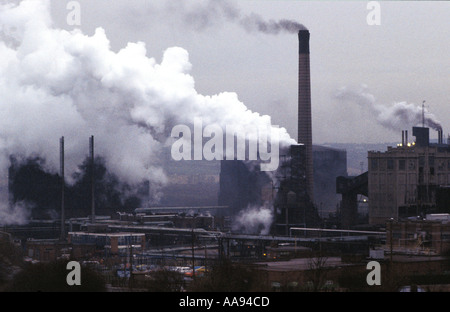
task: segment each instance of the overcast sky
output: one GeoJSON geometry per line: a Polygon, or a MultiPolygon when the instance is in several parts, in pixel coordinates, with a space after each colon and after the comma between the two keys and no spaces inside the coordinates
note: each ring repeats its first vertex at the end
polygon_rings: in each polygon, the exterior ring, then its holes
{"type": "MultiPolygon", "coordinates": [[[[450,131],[450,56],[450,3],[445,1],[379,1],[381,25],[368,25],[366,17],[372,11],[367,8],[368,1],[226,1],[227,5],[215,6],[212,1],[86,0],[79,0],[81,11],[81,30],[90,36],[98,26],[104,28],[114,51],[120,50],[129,42],[145,41],[148,56],[160,61],[164,50],[175,45],[188,51],[196,88],[200,94],[211,95],[226,91],[236,92],[240,100],[251,110],[272,116],[272,123],[285,127],[293,138],[297,137],[297,109],[298,43],[296,34],[285,33],[273,35],[247,31],[226,14],[245,16],[255,13],[267,20],[291,19],[303,24],[310,30],[313,131],[313,144],[340,142],[391,142],[401,140],[401,132],[387,128],[379,123],[373,110],[353,102],[337,100],[333,95],[340,87],[357,88],[365,84],[365,92],[373,96],[377,105],[391,106],[396,102],[405,102],[420,106],[425,99],[426,107],[442,124],[445,137],[450,131]]],[[[66,29],[75,28],[67,23],[67,1],[52,0],[52,14],[55,26],[66,29]]],[[[405,130],[411,130],[413,125],[404,125],[405,130]]],[[[431,139],[438,135],[431,131],[431,139]]]]}

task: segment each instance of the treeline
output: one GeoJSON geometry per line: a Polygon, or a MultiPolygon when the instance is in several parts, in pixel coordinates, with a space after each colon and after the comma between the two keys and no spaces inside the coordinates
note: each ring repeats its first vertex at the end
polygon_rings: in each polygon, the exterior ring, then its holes
{"type": "MultiPolygon", "coordinates": [[[[45,170],[45,160],[39,157],[30,158],[24,161],[19,161],[11,156],[11,165],[9,169],[9,191],[13,203],[24,202],[31,208],[31,218],[36,219],[53,219],[58,217],[61,211],[62,185],[60,174],[50,173],[45,170]]],[[[141,197],[148,195],[148,183],[142,183],[139,188],[132,188],[107,170],[104,159],[96,156],[94,163],[94,185],[96,214],[111,215],[117,211],[130,212],[141,205],[141,197]]],[[[81,217],[89,215],[91,211],[91,198],[92,188],[91,175],[92,165],[87,157],[72,176],[74,183],[70,184],[65,183],[64,196],[65,217],[81,217]]]]}

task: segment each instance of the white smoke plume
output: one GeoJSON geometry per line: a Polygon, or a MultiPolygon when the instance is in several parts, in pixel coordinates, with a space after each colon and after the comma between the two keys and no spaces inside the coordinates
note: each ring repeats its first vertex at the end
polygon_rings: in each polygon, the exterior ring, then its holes
{"type": "Polygon", "coordinates": [[[232,230],[247,234],[252,234],[265,235],[269,234],[272,223],[274,218],[273,213],[273,208],[269,206],[262,206],[262,207],[250,205],[245,209],[240,211],[239,214],[234,217],[233,227],[232,230]]]}
{"type": "MultiPolygon", "coordinates": [[[[70,31],[55,28],[50,17],[49,0],[23,0],[0,5],[0,115],[0,173],[2,189],[7,189],[7,172],[10,155],[19,155],[26,158],[31,155],[39,155],[45,159],[48,171],[57,172],[59,165],[59,137],[65,136],[65,170],[67,182],[88,153],[88,140],[91,135],[95,135],[95,153],[104,157],[108,169],[123,181],[132,185],[147,180],[155,186],[166,184],[167,178],[163,170],[158,164],[159,151],[171,143],[170,132],[174,124],[191,124],[194,118],[201,118],[205,124],[216,123],[222,126],[240,126],[247,133],[264,128],[272,128],[270,117],[250,111],[238,98],[237,94],[229,92],[208,96],[199,94],[194,87],[194,79],[189,73],[191,66],[187,50],[179,47],[171,47],[166,50],[160,63],[153,58],[147,56],[145,44],[141,42],[131,43],[117,52],[112,51],[104,30],[98,27],[92,36],[87,36],[77,29],[70,31]]],[[[275,128],[282,143],[296,144],[284,128],[275,128]]],[[[4,216],[11,212],[6,208],[7,204],[4,199],[0,216],[0,224],[9,221],[4,216]]]]}
{"type": "Polygon", "coordinates": [[[29,218],[31,214],[31,210],[33,209],[33,205],[29,203],[23,202],[18,202],[13,205],[9,205],[7,201],[2,201],[0,204],[0,225],[17,224],[21,225],[26,223],[29,218]]]}
{"type": "Polygon", "coordinates": [[[390,105],[384,105],[377,103],[374,95],[368,92],[367,86],[363,85],[358,89],[352,89],[347,87],[343,87],[336,91],[334,95],[335,98],[343,101],[353,102],[371,111],[376,117],[378,122],[386,128],[397,131],[407,129],[413,126],[422,125],[423,120],[425,125],[435,130],[442,130],[441,124],[433,114],[424,109],[424,118],[422,118],[422,106],[411,103],[403,102],[396,102],[390,105]]]}

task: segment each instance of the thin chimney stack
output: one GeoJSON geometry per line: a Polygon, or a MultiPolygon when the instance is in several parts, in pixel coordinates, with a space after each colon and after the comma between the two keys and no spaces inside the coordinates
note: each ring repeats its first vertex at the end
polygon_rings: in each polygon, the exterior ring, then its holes
{"type": "Polygon", "coordinates": [[[65,240],[65,205],[64,207],[65,201],[65,182],[64,163],[64,136],[60,138],[60,168],[61,190],[61,226],[60,224],[61,229],[60,238],[61,240],[65,240]]]}
{"type": "Polygon", "coordinates": [[[95,223],[95,179],[94,177],[95,173],[94,152],[94,137],[93,134],[90,138],[90,154],[91,182],[91,223],[95,223]]]}
{"type": "Polygon", "coordinates": [[[313,165],[312,142],[312,128],[311,105],[310,62],[310,51],[309,46],[310,34],[308,30],[301,29],[298,34],[299,42],[299,65],[298,88],[298,143],[305,145],[306,151],[306,163],[307,169],[306,173],[307,183],[307,191],[312,203],[313,201],[313,165]]]}

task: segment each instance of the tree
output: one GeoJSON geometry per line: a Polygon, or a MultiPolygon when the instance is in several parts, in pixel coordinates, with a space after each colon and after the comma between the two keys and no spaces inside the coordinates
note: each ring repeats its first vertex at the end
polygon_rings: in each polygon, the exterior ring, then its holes
{"type": "MultiPolygon", "coordinates": [[[[10,187],[14,202],[26,202],[32,206],[31,217],[38,219],[54,218],[60,210],[61,200],[61,177],[57,174],[47,173],[45,159],[38,157],[31,157],[22,161],[12,155],[10,159],[11,165],[9,169],[10,187]]],[[[96,213],[108,215],[120,211],[130,212],[141,205],[141,195],[146,196],[145,192],[148,188],[144,182],[136,188],[120,181],[118,177],[108,171],[105,161],[102,157],[96,157],[94,163],[94,184],[96,213]]],[[[91,214],[92,168],[90,159],[86,158],[72,177],[75,182],[71,185],[65,185],[65,207],[66,217],[81,217],[91,214]]]]}
{"type": "Polygon", "coordinates": [[[0,232],[0,292],[14,276],[14,274],[20,270],[23,263],[22,251],[19,246],[14,245],[10,240],[9,242],[8,236],[2,236],[0,232]]]}
{"type": "Polygon", "coordinates": [[[308,260],[308,268],[307,275],[312,283],[313,287],[312,291],[319,291],[324,285],[327,273],[329,269],[326,264],[328,258],[319,252],[316,254],[311,256],[308,260]]]}
{"type": "Polygon", "coordinates": [[[153,292],[180,292],[182,289],[184,280],[182,274],[178,272],[166,269],[163,269],[152,272],[151,276],[151,280],[145,283],[145,287],[148,291],[153,292]]]}
{"type": "Polygon", "coordinates": [[[243,292],[262,291],[267,290],[264,283],[260,272],[251,268],[251,267],[225,260],[212,268],[211,272],[207,273],[204,277],[194,280],[188,289],[189,291],[212,292],[243,292]]]}

